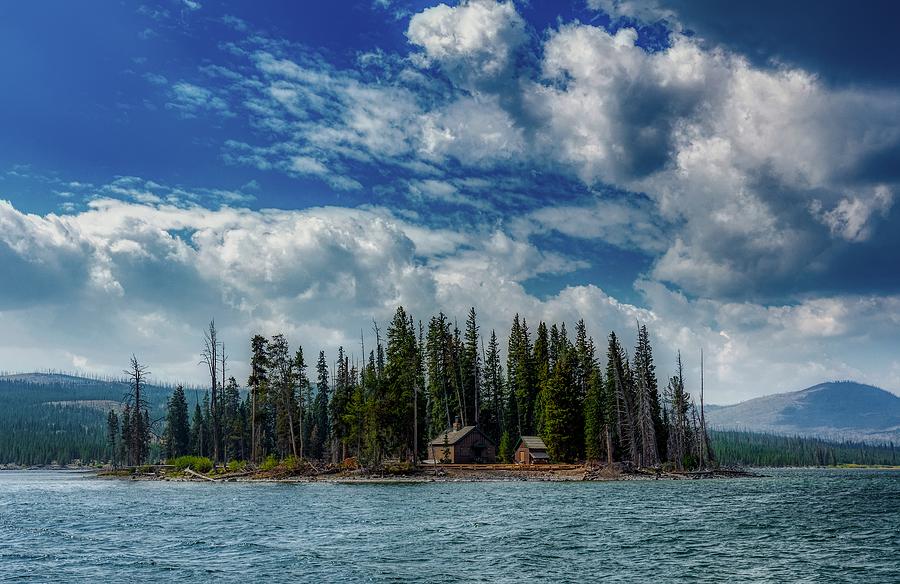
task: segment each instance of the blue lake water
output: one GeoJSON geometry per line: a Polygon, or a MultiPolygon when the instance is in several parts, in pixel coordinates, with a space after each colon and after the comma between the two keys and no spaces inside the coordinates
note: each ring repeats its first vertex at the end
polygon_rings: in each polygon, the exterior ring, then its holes
{"type": "Polygon", "coordinates": [[[217,484],[138,482],[92,479],[73,472],[0,472],[0,580],[51,582],[192,581],[439,582],[900,582],[900,472],[864,470],[772,470],[768,479],[583,483],[492,482],[375,485],[305,484],[217,484]]]}

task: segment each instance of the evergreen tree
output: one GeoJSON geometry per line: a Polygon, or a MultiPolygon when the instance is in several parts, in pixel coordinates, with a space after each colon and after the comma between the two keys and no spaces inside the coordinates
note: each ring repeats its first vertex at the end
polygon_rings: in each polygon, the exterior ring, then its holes
{"type": "Polygon", "coordinates": [[[531,343],[529,338],[527,324],[523,318],[520,324],[518,313],[514,318],[509,340],[507,375],[510,392],[515,401],[515,411],[517,415],[517,422],[514,434],[517,436],[533,434],[535,430],[534,417],[534,406],[537,393],[534,378],[531,343]]]}
{"type": "Polygon", "coordinates": [[[497,336],[496,332],[492,329],[485,359],[483,384],[485,399],[485,406],[480,417],[484,431],[495,443],[499,444],[505,426],[506,412],[505,386],[497,336]]]}
{"type": "Polygon", "coordinates": [[[115,411],[111,409],[108,413],[107,418],[107,437],[108,459],[113,466],[118,466],[119,457],[118,459],[119,427],[119,420],[115,411]]]}
{"type": "Polygon", "coordinates": [[[537,385],[535,401],[533,406],[534,416],[534,426],[537,433],[542,434],[544,430],[545,416],[545,404],[549,387],[551,364],[551,338],[554,352],[553,360],[557,359],[555,353],[558,348],[558,330],[555,324],[551,327],[551,332],[548,336],[548,330],[545,322],[539,322],[533,349],[531,363],[534,369],[534,379],[537,385]]]}
{"type": "Polygon", "coordinates": [[[398,308],[387,332],[387,358],[385,371],[386,397],[386,411],[384,416],[386,445],[389,449],[397,451],[400,458],[412,458],[415,415],[413,410],[414,394],[419,378],[418,348],[414,323],[402,307],[398,308]]]}
{"type": "Polygon", "coordinates": [[[349,358],[344,352],[344,348],[339,347],[337,369],[334,388],[330,406],[331,431],[333,439],[332,450],[334,459],[347,459],[348,449],[349,429],[347,416],[352,398],[353,384],[350,374],[349,358]]]}
{"type": "Polygon", "coordinates": [[[165,440],[166,457],[171,459],[188,454],[190,446],[190,432],[188,416],[188,406],[183,387],[179,384],[168,401],[167,408],[165,440]]]}
{"type": "Polygon", "coordinates": [[[328,408],[330,391],[329,386],[329,372],[324,351],[320,351],[317,366],[317,373],[316,394],[313,405],[311,434],[310,439],[310,451],[313,458],[323,459],[330,455],[328,445],[330,424],[328,408]]]}
{"type": "Polygon", "coordinates": [[[266,338],[257,334],[251,340],[251,348],[250,375],[248,379],[251,405],[250,409],[251,441],[251,460],[257,463],[263,456],[263,433],[266,425],[265,404],[267,400],[269,359],[268,354],[268,342],[266,338]]]}
{"type": "Polygon", "coordinates": [[[147,367],[139,362],[133,354],[129,369],[125,370],[126,377],[129,381],[130,390],[126,400],[129,408],[130,416],[127,432],[123,432],[123,439],[125,443],[128,462],[131,466],[142,465],[147,459],[149,454],[150,436],[149,417],[147,409],[147,402],[143,392],[146,380],[149,375],[149,371],[147,367]]]}
{"type": "Polygon", "coordinates": [[[587,393],[584,404],[584,424],[586,457],[588,461],[598,461],[606,459],[607,463],[613,462],[608,457],[608,453],[606,449],[606,428],[605,423],[604,390],[601,370],[596,366],[590,373],[587,393]]]}
{"type": "Polygon", "coordinates": [[[297,435],[299,431],[296,422],[299,416],[299,410],[295,392],[296,384],[295,361],[290,352],[288,343],[284,335],[278,334],[270,340],[268,356],[269,360],[271,395],[274,399],[273,407],[275,420],[275,440],[278,454],[283,458],[289,455],[299,456],[297,435]]]}
{"type": "Polygon", "coordinates": [[[196,403],[191,423],[190,437],[191,451],[196,456],[206,456],[207,452],[207,446],[205,438],[205,423],[203,414],[200,403],[196,403]]]}
{"type": "Polygon", "coordinates": [[[545,405],[545,426],[543,436],[551,459],[564,462],[573,462],[579,459],[583,448],[583,428],[579,426],[581,412],[577,397],[574,380],[573,353],[561,343],[548,381],[545,405]]]}
{"type": "Polygon", "coordinates": [[[299,443],[299,453],[301,458],[305,458],[307,454],[307,450],[309,442],[309,431],[311,427],[310,418],[310,413],[312,412],[313,398],[311,392],[311,387],[307,373],[307,365],[305,362],[302,346],[298,346],[294,356],[295,386],[294,390],[297,397],[297,402],[299,410],[297,418],[299,427],[298,437],[299,443]]]}
{"type": "Polygon", "coordinates": [[[480,395],[481,371],[481,359],[479,351],[479,328],[477,324],[475,307],[471,307],[468,314],[464,339],[464,345],[461,358],[463,375],[462,381],[466,407],[464,419],[470,425],[477,425],[479,421],[479,408],[484,405],[479,402],[484,398],[480,395]]]}
{"type": "MultiPolygon", "coordinates": [[[[222,406],[222,426],[223,430],[224,454],[226,460],[237,459],[245,460],[247,451],[244,440],[246,431],[245,424],[245,410],[241,401],[239,389],[235,377],[230,377],[223,391],[222,406]]],[[[185,411],[185,418],[188,418],[185,411]]]]}
{"type": "Polygon", "coordinates": [[[615,420],[615,433],[618,443],[618,448],[624,458],[637,465],[640,457],[640,440],[636,420],[633,395],[633,380],[627,358],[614,331],[609,334],[609,341],[607,355],[607,372],[606,376],[608,420],[615,420]]]}

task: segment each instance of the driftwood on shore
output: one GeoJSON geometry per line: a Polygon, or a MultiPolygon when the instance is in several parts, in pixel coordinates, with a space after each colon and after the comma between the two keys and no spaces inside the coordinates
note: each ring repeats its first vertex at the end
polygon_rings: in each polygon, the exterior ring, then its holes
{"type": "Polygon", "coordinates": [[[636,468],[626,462],[608,465],[549,464],[543,465],[493,464],[454,464],[420,465],[393,471],[389,468],[368,469],[336,464],[317,465],[309,461],[303,461],[299,464],[286,465],[264,470],[253,467],[234,472],[217,474],[204,474],[189,468],[177,472],[173,467],[157,468],[153,474],[138,473],[139,469],[130,474],[119,472],[105,475],[111,477],[127,477],[148,480],[179,480],[217,482],[252,481],[275,482],[314,482],[322,480],[337,482],[382,482],[437,481],[460,482],[495,481],[596,481],[712,479],[757,477],[762,475],[736,469],[708,469],[693,471],[664,470],[660,467],[648,468],[636,468]]]}
{"type": "Polygon", "coordinates": [[[216,478],[209,477],[195,471],[189,468],[184,468],[184,472],[194,477],[206,480],[212,482],[219,482],[220,479],[216,478]]]}

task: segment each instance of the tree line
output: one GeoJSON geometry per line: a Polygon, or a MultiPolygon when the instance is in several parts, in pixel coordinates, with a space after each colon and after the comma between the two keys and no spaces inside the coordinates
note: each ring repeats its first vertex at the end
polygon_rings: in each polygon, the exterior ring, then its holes
{"type": "MultiPolygon", "coordinates": [[[[384,334],[374,323],[375,345],[367,350],[361,338],[361,359],[354,358],[341,346],[333,363],[320,350],[313,371],[309,371],[303,347],[291,348],[285,336],[254,335],[250,341],[250,374],[243,392],[234,376],[226,378],[226,355],[213,322],[205,334],[201,362],[208,368],[211,388],[189,417],[183,390],[177,387],[168,403],[165,430],[159,437],[168,458],[188,454],[210,457],[215,463],[236,459],[258,462],[268,457],[314,459],[336,462],[351,456],[370,467],[387,459],[417,461],[425,457],[425,444],[455,424],[476,425],[497,445],[500,460],[510,461],[520,435],[541,435],[553,461],[627,462],[637,467],[652,467],[669,462],[677,468],[701,468],[715,462],[701,408],[687,390],[680,353],[674,370],[661,390],[647,326],[636,324],[638,342],[630,353],[614,331],[606,339],[605,364],[581,319],[570,337],[565,323],[538,323],[535,333],[518,313],[511,322],[505,364],[496,330],[483,338],[474,307],[461,328],[443,312],[419,322],[399,306],[384,334]]],[[[141,405],[140,388],[147,370],[134,358],[127,373],[133,387],[121,422],[110,413],[109,438],[120,450],[122,460],[135,465],[145,460],[152,422],[141,405]]]]}

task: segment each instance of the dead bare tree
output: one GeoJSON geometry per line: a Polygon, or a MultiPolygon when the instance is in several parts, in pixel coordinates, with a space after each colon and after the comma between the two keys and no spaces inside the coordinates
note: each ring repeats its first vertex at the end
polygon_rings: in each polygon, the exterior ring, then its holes
{"type": "Polygon", "coordinates": [[[133,353],[130,362],[130,366],[124,372],[130,386],[129,391],[125,396],[126,410],[126,419],[122,424],[126,434],[123,438],[126,446],[130,465],[135,466],[142,464],[149,453],[149,440],[151,428],[148,412],[148,404],[142,393],[146,379],[150,374],[148,367],[140,363],[133,353]]]}
{"type": "Polygon", "coordinates": [[[219,460],[219,454],[220,430],[218,386],[217,377],[219,342],[217,336],[217,330],[213,319],[209,324],[208,330],[204,334],[204,347],[201,354],[202,358],[200,363],[207,365],[211,382],[211,419],[213,464],[215,465],[219,460]]]}

